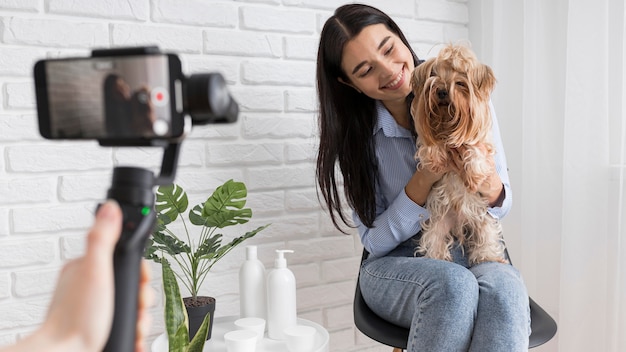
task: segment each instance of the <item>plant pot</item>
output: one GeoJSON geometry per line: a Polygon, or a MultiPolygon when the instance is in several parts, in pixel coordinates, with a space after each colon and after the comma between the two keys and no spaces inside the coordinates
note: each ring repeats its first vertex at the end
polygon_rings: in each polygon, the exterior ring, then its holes
{"type": "Polygon", "coordinates": [[[187,312],[189,320],[189,339],[191,341],[197,332],[207,314],[210,314],[209,328],[207,336],[207,341],[211,338],[216,302],[214,297],[199,296],[195,299],[192,297],[187,297],[183,299],[187,312]]]}

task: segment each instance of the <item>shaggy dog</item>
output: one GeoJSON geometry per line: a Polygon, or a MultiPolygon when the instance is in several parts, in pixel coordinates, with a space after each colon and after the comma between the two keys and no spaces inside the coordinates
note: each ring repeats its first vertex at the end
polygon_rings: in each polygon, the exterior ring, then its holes
{"type": "Polygon", "coordinates": [[[479,185],[486,181],[493,164],[494,147],[491,140],[492,119],[489,106],[490,96],[496,81],[491,68],[479,62],[470,48],[459,45],[448,45],[441,50],[436,57],[426,61],[416,68],[412,77],[412,88],[415,95],[411,108],[417,135],[417,157],[420,166],[444,176],[433,185],[425,205],[430,213],[430,218],[424,222],[422,235],[415,252],[426,257],[451,261],[451,248],[457,243],[466,251],[470,265],[490,261],[505,262],[500,222],[487,212],[488,203],[478,192],[479,185]],[[449,165],[460,165],[460,171],[451,171],[449,165]]]}

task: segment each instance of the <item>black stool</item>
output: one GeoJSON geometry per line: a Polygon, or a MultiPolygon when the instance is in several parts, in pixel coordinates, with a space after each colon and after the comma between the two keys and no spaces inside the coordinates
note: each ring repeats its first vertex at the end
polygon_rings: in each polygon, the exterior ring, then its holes
{"type": "MultiPolygon", "coordinates": [[[[368,307],[361,294],[359,280],[357,278],[355,297],[353,306],[355,325],[361,332],[372,339],[381,343],[395,348],[406,349],[409,335],[409,329],[398,326],[383,319],[377,315],[368,307]]],[[[543,344],[550,340],[556,333],[557,329],[557,325],[553,318],[531,298],[529,298],[532,331],[529,340],[529,348],[533,348],[543,344]]],[[[367,258],[368,254],[366,250],[363,251],[362,261],[367,258]]],[[[510,258],[507,250],[506,257],[510,258]]]]}

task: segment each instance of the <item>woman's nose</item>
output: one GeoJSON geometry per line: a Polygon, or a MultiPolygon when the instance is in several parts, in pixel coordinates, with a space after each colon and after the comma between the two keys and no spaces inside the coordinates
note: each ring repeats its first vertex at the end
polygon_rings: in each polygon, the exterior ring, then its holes
{"type": "Polygon", "coordinates": [[[389,77],[393,75],[394,73],[394,66],[391,60],[382,60],[380,64],[380,71],[382,76],[385,77],[389,77]]]}

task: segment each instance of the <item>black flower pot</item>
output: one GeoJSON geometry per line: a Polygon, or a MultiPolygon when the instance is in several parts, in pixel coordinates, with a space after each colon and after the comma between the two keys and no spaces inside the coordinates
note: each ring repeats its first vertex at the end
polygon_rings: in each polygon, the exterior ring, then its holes
{"type": "Polygon", "coordinates": [[[189,322],[189,339],[191,341],[199,329],[206,315],[210,313],[209,330],[208,328],[207,341],[211,338],[216,302],[214,297],[199,296],[195,298],[187,297],[183,299],[187,311],[189,322]]]}

